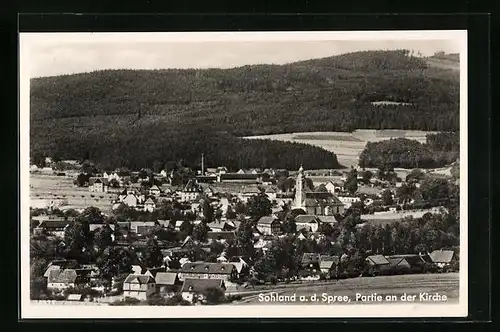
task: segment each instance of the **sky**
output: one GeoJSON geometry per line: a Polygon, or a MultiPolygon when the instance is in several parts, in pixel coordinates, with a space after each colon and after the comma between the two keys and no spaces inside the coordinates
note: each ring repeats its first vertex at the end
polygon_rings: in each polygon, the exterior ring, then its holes
{"type": "Polygon", "coordinates": [[[85,38],[81,40],[64,38],[59,39],[53,38],[46,40],[42,38],[32,38],[25,51],[30,78],[87,72],[106,69],[156,69],[179,68],[230,68],[253,64],[283,64],[292,62],[332,56],[345,53],[367,50],[409,49],[428,57],[438,51],[449,53],[459,53],[460,45],[455,39],[413,39],[317,40],[237,40],[227,41],[181,40],[177,39],[164,41],[132,38],[128,41],[123,38],[100,39],[95,33],[93,37],[85,38]]]}

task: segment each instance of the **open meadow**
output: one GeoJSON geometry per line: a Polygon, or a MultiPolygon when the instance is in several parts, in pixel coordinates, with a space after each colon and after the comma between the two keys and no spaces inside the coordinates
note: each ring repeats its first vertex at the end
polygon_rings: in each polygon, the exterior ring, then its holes
{"type": "Polygon", "coordinates": [[[94,206],[100,209],[104,212],[110,211],[112,206],[110,201],[116,197],[113,193],[102,193],[90,192],[87,187],[78,187],[73,184],[74,177],[69,175],[63,176],[44,174],[30,173],[30,206],[41,208],[48,205],[53,200],[55,205],[62,209],[67,208],[83,209],[89,206],[94,206]]]}
{"type": "Polygon", "coordinates": [[[367,142],[374,142],[396,138],[406,138],[416,140],[422,143],[426,143],[426,135],[434,132],[406,130],[376,130],[360,129],[352,132],[307,132],[280,134],[270,135],[252,136],[244,137],[248,139],[268,139],[275,140],[308,144],[320,147],[324,149],[335,153],[340,164],[348,168],[351,166],[357,167],[360,154],[363,150],[367,142]]]}
{"type": "Polygon", "coordinates": [[[459,296],[459,273],[447,273],[445,274],[423,274],[369,277],[363,277],[323,282],[319,281],[300,284],[286,285],[282,288],[278,286],[271,290],[263,290],[259,299],[259,293],[250,295],[243,298],[238,304],[244,305],[267,304],[267,305],[288,304],[301,305],[306,304],[329,304],[323,300],[321,295],[347,297],[351,302],[331,302],[330,304],[376,304],[368,299],[365,301],[356,301],[356,294],[367,296],[374,294],[381,295],[384,299],[388,295],[393,295],[397,297],[398,301],[393,302],[385,301],[375,303],[392,304],[401,304],[401,296],[405,294],[410,295],[416,295],[415,301],[406,303],[457,303],[459,296]],[[296,295],[296,301],[270,302],[262,301],[262,295],[270,295],[270,292],[284,296],[289,296],[296,295]],[[447,297],[446,302],[433,301],[425,302],[420,300],[420,293],[437,294],[447,297]],[[309,300],[305,302],[299,302],[299,296],[304,296],[309,300]],[[310,300],[310,299],[316,293],[317,301],[310,300]]]}

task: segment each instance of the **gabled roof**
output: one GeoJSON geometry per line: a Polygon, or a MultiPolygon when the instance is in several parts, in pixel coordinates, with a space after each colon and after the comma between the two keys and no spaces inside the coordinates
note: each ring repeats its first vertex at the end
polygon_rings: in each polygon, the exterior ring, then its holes
{"type": "Polygon", "coordinates": [[[301,260],[302,264],[318,263],[320,259],[320,255],[316,253],[304,253],[301,260]]]}
{"type": "Polygon", "coordinates": [[[338,222],[335,217],[336,216],[317,216],[317,217],[321,222],[326,223],[338,223],[338,222]]]}
{"type": "Polygon", "coordinates": [[[317,222],[318,220],[318,218],[314,215],[297,215],[295,219],[295,222],[300,223],[308,223],[317,222]]]}
{"type": "Polygon", "coordinates": [[[156,185],[155,184],[149,188],[151,189],[149,190],[155,190],[156,191],[161,189],[156,185]]]}
{"type": "Polygon", "coordinates": [[[185,279],[185,280],[181,289],[181,292],[195,292],[200,293],[204,292],[208,289],[213,288],[225,289],[225,285],[223,279],[185,279]]]}
{"type": "Polygon", "coordinates": [[[173,285],[176,283],[177,277],[177,273],[169,272],[158,272],[156,275],[155,280],[156,284],[161,285],[173,285]]]}
{"type": "Polygon", "coordinates": [[[48,278],[49,275],[52,270],[60,270],[60,266],[56,265],[49,265],[46,270],[43,276],[48,278]]]}
{"type": "Polygon", "coordinates": [[[386,257],[382,255],[381,255],[371,255],[366,258],[366,260],[370,261],[373,265],[386,265],[391,263],[386,259],[386,257]]]}
{"type": "Polygon", "coordinates": [[[429,255],[431,259],[434,263],[450,263],[453,257],[454,253],[453,251],[449,250],[436,250],[429,254],[429,255]]]}
{"type": "Polygon", "coordinates": [[[63,270],[57,269],[55,270],[50,270],[49,272],[48,279],[47,283],[73,283],[75,282],[77,278],[77,274],[75,270],[73,269],[67,269],[63,270]]]}
{"type": "Polygon", "coordinates": [[[276,217],[272,216],[264,216],[260,218],[257,223],[259,225],[268,225],[274,223],[272,222],[278,221],[276,217]]]}
{"type": "Polygon", "coordinates": [[[223,274],[227,275],[231,274],[235,266],[229,263],[217,263],[195,262],[186,262],[181,268],[181,273],[192,273],[215,274],[223,274]]]}
{"type": "Polygon", "coordinates": [[[155,282],[153,278],[152,277],[148,275],[130,274],[129,274],[125,280],[124,283],[135,283],[144,284],[153,283],[155,282]]]}
{"type": "Polygon", "coordinates": [[[149,198],[144,202],[145,206],[146,204],[151,205],[151,204],[154,205],[155,203],[154,201],[151,197],[149,198]]]}
{"type": "Polygon", "coordinates": [[[404,257],[387,257],[387,259],[392,267],[395,267],[406,262],[408,264],[409,264],[404,257]]]}

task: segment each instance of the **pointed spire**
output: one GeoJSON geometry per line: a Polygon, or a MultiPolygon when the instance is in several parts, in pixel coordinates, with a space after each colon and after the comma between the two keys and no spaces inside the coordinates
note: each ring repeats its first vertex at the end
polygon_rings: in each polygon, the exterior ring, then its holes
{"type": "Polygon", "coordinates": [[[301,165],[299,169],[299,172],[302,173],[303,171],[303,166],[301,165]]]}

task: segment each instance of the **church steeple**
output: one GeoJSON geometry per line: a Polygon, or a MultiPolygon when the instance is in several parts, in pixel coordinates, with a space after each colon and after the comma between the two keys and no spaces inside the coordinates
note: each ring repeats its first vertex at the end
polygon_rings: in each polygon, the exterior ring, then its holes
{"type": "Polygon", "coordinates": [[[304,181],[303,173],[303,169],[302,165],[301,165],[298,171],[295,188],[295,208],[302,208],[303,196],[303,179],[304,181]]]}

